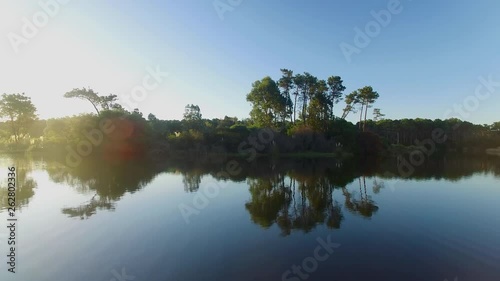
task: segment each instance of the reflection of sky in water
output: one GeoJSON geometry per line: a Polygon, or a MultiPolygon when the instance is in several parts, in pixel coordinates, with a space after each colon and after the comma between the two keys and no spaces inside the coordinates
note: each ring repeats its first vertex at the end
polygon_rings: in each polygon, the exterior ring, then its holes
{"type": "MultiPolygon", "coordinates": [[[[28,205],[19,212],[18,243],[18,275],[6,275],[6,271],[0,271],[0,280],[112,280],[112,270],[119,272],[123,269],[138,280],[280,280],[282,273],[311,255],[317,245],[316,238],[331,235],[333,241],[342,245],[311,276],[311,280],[442,280],[452,280],[456,275],[461,280],[491,280],[500,274],[500,232],[498,179],[489,174],[480,173],[453,181],[424,179],[418,181],[366,177],[366,192],[362,181],[354,180],[343,190],[339,187],[330,194],[341,208],[343,218],[338,229],[328,228],[326,224],[318,223],[307,233],[299,229],[293,229],[289,235],[284,236],[279,224],[271,219],[267,229],[253,221],[252,214],[246,206],[266,197],[253,198],[249,188],[252,182],[266,182],[269,177],[264,175],[247,181],[231,182],[197,214],[190,217],[190,223],[186,224],[179,210],[179,204],[193,205],[194,198],[204,193],[207,185],[215,180],[209,174],[189,180],[180,173],[164,173],[152,177],[144,188],[130,192],[112,174],[99,182],[108,184],[117,183],[114,188],[123,187],[123,191],[115,192],[105,190],[110,186],[100,186],[98,191],[87,188],[79,188],[74,180],[71,187],[66,182],[56,183],[50,178],[45,166],[37,164],[29,175],[38,183],[28,205]],[[82,220],[78,216],[72,218],[61,211],[66,208],[72,208],[89,203],[96,193],[112,198],[113,210],[96,210],[95,214],[82,220]],[[368,218],[347,209],[345,191],[349,192],[353,200],[371,199],[378,209],[368,218]],[[186,182],[200,182],[200,188],[185,191],[186,182]],[[375,181],[383,185],[376,194],[373,188],[375,181]]],[[[297,181],[294,204],[300,209],[302,195],[297,181]]],[[[304,179],[310,183],[321,179],[317,176],[304,179]]],[[[272,202],[263,201],[263,207],[275,207],[272,202]]],[[[0,221],[6,222],[6,214],[3,210],[0,214],[0,221]]],[[[2,242],[0,254],[6,252],[6,245],[2,242]]],[[[90,186],[97,181],[85,180],[90,186]]],[[[0,158],[3,167],[9,164],[0,158]]],[[[0,233],[5,235],[6,230],[0,227],[0,233]]],[[[284,182],[288,184],[290,177],[285,177],[284,182]]]]}

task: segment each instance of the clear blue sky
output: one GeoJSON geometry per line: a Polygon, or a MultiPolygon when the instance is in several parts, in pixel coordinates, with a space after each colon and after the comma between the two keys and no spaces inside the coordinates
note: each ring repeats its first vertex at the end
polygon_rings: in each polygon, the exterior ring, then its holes
{"type": "MultiPolygon", "coordinates": [[[[355,27],[363,29],[373,18],[370,12],[386,9],[390,0],[352,1],[310,1],[244,0],[221,20],[211,0],[121,1],[70,1],[59,10],[39,32],[15,53],[7,36],[11,31],[21,35],[22,17],[30,19],[40,8],[36,1],[1,0],[1,13],[0,70],[0,93],[23,92],[31,96],[38,107],[42,118],[62,116],[93,110],[86,103],[62,99],[62,95],[73,88],[90,86],[102,94],[128,94],[134,86],[140,85],[148,67],[159,67],[170,74],[161,85],[150,93],[138,106],[146,115],[151,112],[164,119],[180,119],[187,103],[199,104],[205,118],[230,116],[247,117],[250,107],[245,98],[254,81],[268,75],[279,80],[281,67],[300,72],[307,71],[321,79],[336,74],[344,79],[347,93],[369,84],[380,93],[377,105],[388,118],[442,118],[446,112],[472,95],[479,82],[478,77],[492,75],[494,81],[500,81],[500,2],[495,0],[461,1],[400,0],[402,11],[391,19],[359,54],[353,54],[349,64],[339,46],[343,42],[354,45],[355,27]]],[[[500,87],[485,100],[480,101],[477,108],[461,118],[479,124],[499,121],[500,91],[500,87]]],[[[335,113],[340,114],[341,102],[335,113]]]]}

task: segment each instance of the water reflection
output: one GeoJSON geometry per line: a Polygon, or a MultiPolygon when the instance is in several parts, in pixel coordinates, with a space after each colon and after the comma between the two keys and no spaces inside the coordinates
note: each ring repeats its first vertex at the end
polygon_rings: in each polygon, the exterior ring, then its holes
{"type": "MultiPolygon", "coordinates": [[[[500,176],[500,158],[469,158],[451,157],[429,160],[415,170],[396,193],[390,189],[399,177],[395,160],[379,163],[350,161],[341,163],[327,159],[259,159],[250,163],[238,158],[242,172],[231,175],[224,172],[227,162],[201,162],[167,161],[161,163],[144,160],[116,163],[89,160],[76,169],[68,169],[54,160],[43,158],[0,158],[2,167],[14,165],[18,168],[19,181],[18,208],[27,209],[21,216],[23,220],[24,264],[29,276],[22,275],[21,280],[62,280],[82,268],[89,269],[72,279],[78,280],[109,280],[111,269],[126,267],[128,273],[145,280],[196,280],[203,271],[205,280],[280,280],[284,271],[312,255],[317,237],[332,236],[332,241],[343,245],[331,258],[321,263],[311,279],[324,280],[442,280],[453,273],[469,280],[496,280],[500,258],[498,204],[495,196],[500,176]],[[205,193],[213,179],[227,181],[227,186],[202,209],[191,203],[205,193]],[[190,222],[186,224],[178,207],[184,203],[197,208],[190,222]],[[61,262],[51,271],[46,271],[54,257],[61,262]],[[453,182],[476,174],[484,174],[459,183],[453,182]],[[193,271],[193,264],[201,265],[193,271]]],[[[6,184],[0,187],[0,203],[5,204],[6,184]]],[[[4,216],[6,206],[2,204],[0,211],[4,216]]]]}
{"type": "MultiPolygon", "coordinates": [[[[33,163],[32,159],[26,158],[18,158],[8,157],[1,160],[2,167],[16,167],[16,177],[17,175],[16,184],[16,202],[15,206],[16,210],[21,210],[28,205],[31,199],[34,195],[37,187],[37,183],[30,175],[33,169],[33,163]]],[[[0,182],[0,211],[4,210],[9,208],[7,199],[8,197],[7,178],[3,176],[7,176],[7,168],[3,172],[2,178],[0,182]]]]}
{"type": "Polygon", "coordinates": [[[298,180],[294,178],[288,177],[284,174],[276,174],[268,178],[250,179],[248,181],[251,199],[245,206],[251,216],[253,222],[265,228],[271,227],[275,222],[281,230],[282,235],[287,236],[294,230],[299,229],[309,233],[317,224],[325,224],[330,228],[339,228],[343,217],[340,204],[333,198],[333,189],[326,178],[310,178],[305,181],[298,180]]]}
{"type": "Polygon", "coordinates": [[[366,218],[370,218],[378,211],[378,207],[372,199],[368,196],[367,191],[366,182],[366,178],[364,175],[362,178],[363,184],[364,189],[362,191],[361,181],[361,177],[358,178],[359,184],[359,198],[356,197],[355,194],[349,192],[346,188],[342,188],[342,192],[345,198],[345,205],[348,210],[354,214],[358,214],[366,218]]]}
{"type": "Polygon", "coordinates": [[[74,207],[65,208],[61,211],[70,217],[77,217],[83,219],[87,219],[96,214],[97,210],[107,210],[112,211],[115,207],[115,202],[119,201],[125,193],[133,193],[143,188],[149,184],[159,172],[153,163],[146,161],[138,161],[131,163],[125,163],[98,161],[88,161],[84,162],[76,169],[68,168],[55,161],[46,163],[45,169],[48,173],[51,180],[56,183],[62,183],[74,188],[81,193],[88,194],[93,194],[92,198],[88,201],[74,207]]]}
{"type": "Polygon", "coordinates": [[[198,171],[194,170],[196,171],[189,171],[182,173],[182,177],[183,177],[182,181],[184,186],[184,190],[187,192],[194,192],[198,191],[201,183],[202,174],[198,171]]]}
{"type": "MultiPolygon", "coordinates": [[[[161,164],[145,160],[119,163],[93,160],[84,161],[77,169],[70,169],[55,160],[21,157],[2,157],[3,166],[16,165],[18,172],[17,208],[26,207],[33,196],[38,183],[30,175],[34,168],[39,166],[48,173],[51,181],[68,185],[81,193],[91,195],[91,199],[78,205],[62,209],[62,213],[72,218],[88,219],[101,210],[113,211],[116,203],[127,193],[133,193],[145,187],[160,173],[181,173],[185,192],[191,193],[198,192],[204,176],[208,175],[218,180],[228,180],[236,182],[246,182],[251,197],[244,207],[248,212],[252,222],[266,229],[276,224],[281,230],[282,235],[288,235],[294,230],[309,232],[318,225],[323,224],[332,229],[340,228],[347,212],[368,219],[374,216],[380,208],[367,191],[371,189],[375,195],[385,188],[384,180],[400,178],[396,160],[391,160],[379,163],[363,163],[351,161],[341,163],[330,159],[258,159],[252,162],[239,161],[242,172],[231,176],[226,173],[219,173],[225,169],[225,163],[217,162],[195,162],[165,161],[161,164]]],[[[473,158],[455,157],[445,157],[438,159],[428,159],[422,166],[414,167],[414,171],[408,178],[420,180],[433,179],[442,179],[454,181],[471,176],[476,173],[490,173],[500,178],[500,157],[477,157],[473,158]]],[[[4,181],[0,190],[0,210],[6,210],[7,189],[4,181]]]]}
{"type": "Polygon", "coordinates": [[[62,213],[67,215],[70,217],[78,217],[83,220],[83,219],[87,219],[96,213],[97,210],[114,210],[114,202],[105,197],[101,197],[96,193],[91,199],[91,200],[79,206],[71,208],[63,208],[62,213]],[[98,196],[97,198],[96,200],[96,196],[98,196]]]}

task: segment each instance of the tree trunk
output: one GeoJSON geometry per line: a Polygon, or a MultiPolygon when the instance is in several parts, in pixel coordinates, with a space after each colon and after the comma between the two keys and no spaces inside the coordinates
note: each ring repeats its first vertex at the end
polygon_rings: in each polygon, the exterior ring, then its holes
{"type": "Polygon", "coordinates": [[[329,115],[328,112],[328,108],[326,107],[323,112],[322,121],[324,125],[324,129],[323,129],[325,133],[328,131],[328,118],[329,120],[328,115],[329,115]]]}
{"type": "Polygon", "coordinates": [[[100,112],[96,106],[96,105],[92,103],[94,107],[97,112],[98,115],[100,115],[100,112]]]}
{"type": "Polygon", "coordinates": [[[359,128],[361,131],[362,125],[362,121],[363,111],[364,105],[362,102],[361,106],[362,105],[360,112],[360,115],[359,128]]]}
{"type": "Polygon", "coordinates": [[[350,106],[348,107],[347,105],[343,112],[341,119],[345,120],[348,115],[350,112],[351,111],[350,106]]]}
{"type": "Polygon", "coordinates": [[[93,106],[97,112],[98,115],[100,115],[100,112],[97,107],[95,103],[93,102],[91,101],[93,100],[87,99],[93,106]]]}
{"type": "Polygon", "coordinates": [[[295,96],[295,102],[293,106],[293,122],[295,125],[296,119],[296,106],[297,104],[298,92],[295,96]]]}
{"type": "Polygon", "coordinates": [[[14,118],[11,114],[10,117],[10,118],[12,133],[13,133],[16,144],[18,144],[19,139],[18,136],[18,132],[15,121],[14,122],[14,118]]]}
{"type": "Polygon", "coordinates": [[[331,107],[330,118],[332,120],[334,120],[334,113],[333,112],[334,108],[333,103],[331,107]]]}
{"type": "Polygon", "coordinates": [[[304,125],[306,124],[306,115],[307,103],[307,99],[305,94],[304,92],[303,98],[302,115],[302,117],[304,125]]]}
{"type": "Polygon", "coordinates": [[[365,132],[366,122],[367,116],[368,102],[367,102],[365,106],[365,116],[363,126],[363,132],[365,132]]]}

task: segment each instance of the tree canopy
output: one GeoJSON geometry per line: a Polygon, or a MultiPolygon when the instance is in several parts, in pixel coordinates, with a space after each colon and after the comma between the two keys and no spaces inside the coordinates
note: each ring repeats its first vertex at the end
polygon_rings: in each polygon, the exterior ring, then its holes
{"type": "Polygon", "coordinates": [[[277,127],[279,117],[283,115],[287,107],[287,101],[281,94],[277,84],[273,79],[268,76],[261,80],[257,81],[252,84],[252,90],[247,96],[247,101],[252,102],[252,109],[250,113],[250,116],[257,126],[264,127],[277,127]]]}
{"type": "Polygon", "coordinates": [[[328,122],[335,120],[334,107],[342,98],[345,88],[342,80],[340,76],[330,76],[326,80],[320,79],[308,72],[293,74],[295,73],[291,70],[285,68],[281,70],[282,76],[276,83],[272,78],[268,76],[252,84],[252,89],[246,100],[252,103],[252,110],[250,114],[251,118],[257,126],[277,127],[279,125],[286,125],[288,119],[291,124],[299,123],[306,126],[311,126],[316,129],[321,130],[325,130],[328,126],[328,122]]]}
{"type": "Polygon", "coordinates": [[[6,118],[11,130],[12,135],[15,137],[16,144],[19,140],[20,136],[27,133],[31,124],[37,119],[36,113],[37,109],[32,102],[30,97],[28,97],[24,94],[3,94],[0,103],[0,117],[6,118]]]}
{"type": "Polygon", "coordinates": [[[80,89],[76,88],[64,94],[64,98],[76,98],[85,100],[91,103],[99,116],[100,112],[99,107],[102,110],[113,110],[111,109],[119,110],[123,110],[123,107],[117,103],[117,95],[112,94],[105,96],[101,96],[93,90],[89,88],[89,89],[84,88],[80,89]]]}

